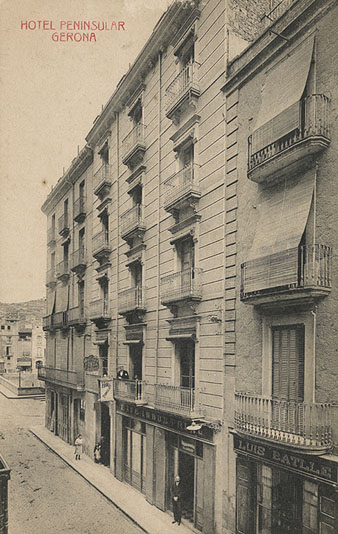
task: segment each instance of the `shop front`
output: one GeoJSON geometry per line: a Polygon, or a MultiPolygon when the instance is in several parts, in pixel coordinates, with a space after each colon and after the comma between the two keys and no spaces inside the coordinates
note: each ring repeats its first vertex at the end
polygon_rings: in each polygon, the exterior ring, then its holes
{"type": "Polygon", "coordinates": [[[237,455],[236,478],[237,495],[236,500],[236,512],[237,534],[332,534],[338,531],[337,493],[338,489],[337,469],[338,464],[328,458],[314,455],[308,455],[285,448],[277,448],[258,441],[250,440],[234,435],[234,448],[237,455]]]}
{"type": "Polygon", "coordinates": [[[191,423],[189,419],[158,411],[145,406],[139,406],[126,402],[116,401],[116,421],[115,476],[144,494],[147,500],[162,510],[172,512],[172,493],[175,477],[179,474],[181,481],[181,498],[182,518],[200,531],[207,533],[214,533],[215,447],[213,440],[214,429],[204,425],[196,432],[187,430],[191,423]]]}

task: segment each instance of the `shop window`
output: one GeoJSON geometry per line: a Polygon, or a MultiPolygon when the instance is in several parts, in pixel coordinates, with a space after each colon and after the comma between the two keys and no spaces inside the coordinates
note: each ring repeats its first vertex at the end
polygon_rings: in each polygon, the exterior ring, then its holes
{"type": "Polygon", "coordinates": [[[145,491],[146,469],[146,445],[145,424],[137,420],[131,420],[125,417],[124,421],[125,433],[125,444],[124,467],[124,477],[127,482],[138,490],[144,493],[145,491]]]}

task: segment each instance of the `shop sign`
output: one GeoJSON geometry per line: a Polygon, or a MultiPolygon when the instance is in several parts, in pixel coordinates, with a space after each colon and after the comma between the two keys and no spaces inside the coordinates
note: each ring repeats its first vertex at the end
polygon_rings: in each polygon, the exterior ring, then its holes
{"type": "MultiPolygon", "coordinates": [[[[149,423],[157,424],[169,430],[182,432],[188,436],[192,436],[192,433],[185,428],[189,425],[190,421],[148,408],[143,406],[139,406],[119,401],[116,403],[118,412],[124,415],[134,416],[149,423]]],[[[207,426],[203,425],[200,430],[199,430],[194,433],[194,437],[203,439],[212,442],[213,440],[213,430],[207,426]]]]}
{"type": "Polygon", "coordinates": [[[113,380],[111,379],[101,379],[100,382],[100,401],[102,402],[109,401],[113,401],[113,380]]]}
{"type": "Polygon", "coordinates": [[[93,355],[87,355],[89,356],[85,356],[83,360],[84,368],[85,371],[97,371],[99,368],[99,358],[93,355]]]}
{"type": "Polygon", "coordinates": [[[196,453],[196,449],[195,444],[194,442],[187,441],[186,439],[182,438],[180,440],[180,445],[182,450],[192,454],[194,454],[196,453]]]}
{"type": "Polygon", "coordinates": [[[328,461],[316,456],[302,456],[296,453],[274,448],[244,439],[234,434],[234,450],[240,453],[245,453],[260,460],[266,460],[271,462],[276,465],[301,473],[318,477],[328,481],[337,482],[337,468],[328,461]]]}

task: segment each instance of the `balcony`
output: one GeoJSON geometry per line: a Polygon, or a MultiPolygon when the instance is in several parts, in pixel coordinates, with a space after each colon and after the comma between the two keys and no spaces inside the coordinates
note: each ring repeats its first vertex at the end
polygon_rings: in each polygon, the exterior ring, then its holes
{"type": "Polygon", "coordinates": [[[120,232],[121,236],[125,241],[129,241],[137,237],[143,237],[144,233],[146,229],[145,224],[143,220],[142,213],[142,205],[137,204],[127,211],[121,215],[120,220],[120,232]]]}
{"type": "Polygon", "coordinates": [[[322,454],[329,450],[332,444],[331,429],[331,406],[325,403],[309,404],[303,402],[275,399],[241,393],[235,393],[235,429],[240,433],[257,437],[261,439],[283,444],[296,449],[301,449],[316,454],[322,454]]]}
{"type": "Polygon", "coordinates": [[[122,162],[126,165],[131,169],[133,168],[143,161],[144,155],[146,150],[145,139],[145,125],[141,123],[137,123],[128,135],[123,139],[122,144],[122,162]]]}
{"type": "Polygon", "coordinates": [[[58,232],[62,237],[66,237],[69,233],[70,228],[69,227],[68,215],[67,214],[63,214],[58,220],[58,232]]]}
{"type": "Polygon", "coordinates": [[[86,254],[85,249],[82,247],[72,253],[71,262],[71,270],[74,272],[78,273],[82,273],[85,271],[87,262],[86,259],[86,254]]]}
{"type": "Polygon", "coordinates": [[[32,365],[32,359],[29,355],[29,357],[22,356],[17,358],[17,366],[20,367],[31,367],[32,365]]]}
{"type": "Polygon", "coordinates": [[[55,312],[52,316],[52,328],[58,329],[62,329],[67,327],[68,326],[67,321],[67,312],[55,312]]]}
{"type": "Polygon", "coordinates": [[[109,238],[108,234],[106,230],[102,230],[93,237],[92,244],[92,249],[94,258],[100,261],[108,258],[111,252],[111,247],[109,243],[109,238]]]}
{"type": "Polygon", "coordinates": [[[266,124],[257,129],[248,139],[248,179],[258,183],[274,180],[282,176],[296,173],[308,163],[312,161],[313,156],[323,150],[330,144],[329,123],[329,99],[325,95],[317,94],[306,97],[300,102],[300,109],[294,111],[299,114],[297,127],[281,138],[275,140],[273,133],[278,124],[283,121],[283,117],[290,113],[291,108],[283,112],[266,124]],[[259,146],[264,145],[261,149],[256,151],[257,141],[259,146]]]}
{"type": "Polygon", "coordinates": [[[72,308],[67,312],[67,324],[70,326],[75,326],[82,327],[86,326],[86,319],[84,313],[84,311],[80,306],[72,308]]]}
{"type": "Polygon", "coordinates": [[[110,321],[111,319],[111,311],[110,313],[108,302],[102,299],[99,299],[94,301],[90,302],[89,309],[89,318],[93,321],[110,321]]]}
{"type": "Polygon", "coordinates": [[[68,260],[63,260],[57,264],[56,269],[56,277],[61,280],[63,281],[67,281],[70,275],[68,260]]]}
{"type": "Polygon", "coordinates": [[[60,385],[79,391],[83,391],[85,383],[84,372],[82,371],[79,372],[53,368],[49,367],[40,367],[38,370],[38,376],[39,380],[41,380],[60,385]]]}
{"type": "Polygon", "coordinates": [[[161,300],[162,304],[166,304],[173,303],[185,300],[189,300],[200,301],[202,298],[202,285],[201,278],[202,270],[200,269],[192,268],[165,276],[161,278],[161,300]]]}
{"type": "Polygon", "coordinates": [[[278,304],[282,302],[311,301],[316,298],[328,295],[331,289],[331,269],[332,249],[324,245],[315,244],[302,246],[277,253],[265,257],[252,260],[242,264],[241,269],[241,300],[250,304],[258,305],[265,304],[278,304]]]}
{"type": "Polygon", "coordinates": [[[83,222],[86,216],[86,202],[84,197],[80,197],[74,202],[73,211],[73,215],[74,221],[79,222],[83,222]]]}
{"type": "Polygon", "coordinates": [[[47,234],[47,246],[54,246],[56,242],[55,227],[52,227],[48,229],[47,234]]]}
{"type": "Polygon", "coordinates": [[[140,287],[134,287],[121,292],[120,292],[118,296],[118,312],[122,315],[130,313],[136,311],[145,311],[145,307],[144,288],[140,287]]]}
{"type": "Polygon", "coordinates": [[[198,65],[195,63],[190,63],[179,73],[165,91],[166,105],[166,116],[170,119],[177,121],[182,113],[191,105],[195,106],[200,93],[198,81],[198,65]]]}
{"type": "Polygon", "coordinates": [[[192,164],[177,172],[164,182],[165,191],[164,202],[164,209],[171,213],[188,206],[196,204],[201,196],[198,180],[198,169],[197,165],[192,164]]]}
{"type": "Polygon", "coordinates": [[[56,278],[56,274],[55,269],[51,269],[47,271],[46,280],[46,286],[49,287],[53,288],[56,284],[57,282],[56,278]]]}
{"type": "Polygon", "coordinates": [[[93,184],[94,194],[102,198],[110,189],[112,184],[112,166],[105,163],[94,173],[93,184]]]}
{"type": "Polygon", "coordinates": [[[52,315],[48,315],[43,317],[43,330],[46,331],[51,330],[52,328],[52,315]]]}
{"type": "Polygon", "coordinates": [[[117,400],[124,400],[133,402],[140,405],[147,404],[145,397],[145,382],[141,380],[127,380],[113,379],[114,383],[114,398],[117,400]]]}
{"type": "Polygon", "coordinates": [[[154,389],[154,399],[153,403],[155,408],[163,410],[180,415],[189,416],[194,415],[195,407],[195,389],[162,384],[155,384],[154,389]]]}
{"type": "Polygon", "coordinates": [[[282,0],[276,4],[275,7],[265,14],[261,20],[261,30],[263,31],[266,29],[286,12],[297,0],[282,0]]]}

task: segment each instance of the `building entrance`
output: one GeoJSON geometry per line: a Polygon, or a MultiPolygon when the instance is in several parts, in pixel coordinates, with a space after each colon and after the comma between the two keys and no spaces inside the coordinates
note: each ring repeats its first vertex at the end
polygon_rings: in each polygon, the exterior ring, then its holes
{"type": "Polygon", "coordinates": [[[182,497],[181,496],[182,517],[192,522],[194,518],[194,490],[195,468],[195,462],[194,457],[186,453],[179,451],[179,475],[181,479],[182,497]]]}
{"type": "Polygon", "coordinates": [[[101,455],[102,463],[106,466],[110,466],[110,418],[109,409],[107,405],[101,402],[101,455]]]}

